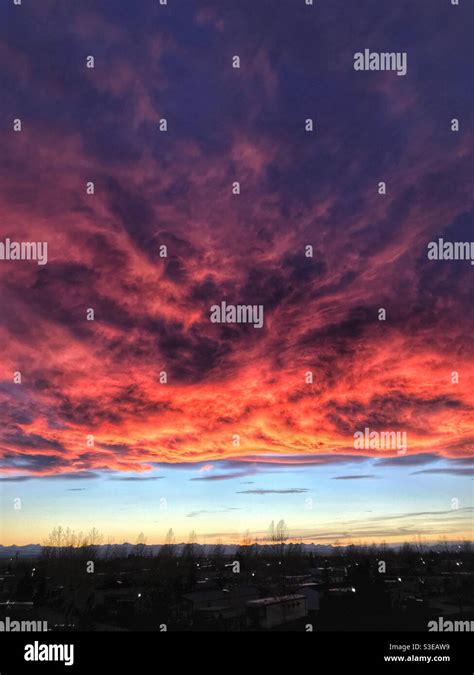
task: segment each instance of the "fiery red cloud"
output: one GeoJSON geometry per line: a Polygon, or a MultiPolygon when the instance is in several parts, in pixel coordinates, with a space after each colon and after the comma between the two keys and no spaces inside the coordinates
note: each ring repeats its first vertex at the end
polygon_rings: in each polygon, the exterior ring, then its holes
{"type": "Polygon", "coordinates": [[[1,261],[1,470],[5,473],[44,475],[106,469],[143,472],[158,462],[192,462],[225,459],[265,461],[265,455],[312,457],[319,454],[354,453],[353,432],[365,428],[407,431],[409,453],[433,453],[452,458],[471,456],[474,448],[472,334],[472,268],[467,262],[435,263],[426,259],[426,243],[439,237],[467,240],[472,234],[472,130],[462,121],[460,133],[450,132],[450,120],[466,112],[461,57],[448,53],[449,29],[441,34],[425,16],[403,17],[402,9],[391,10],[386,24],[367,29],[355,16],[350,36],[342,26],[329,45],[328,32],[340,26],[330,9],[323,10],[324,46],[313,39],[302,12],[275,12],[271,39],[260,32],[265,9],[256,10],[251,31],[237,9],[223,13],[214,1],[163,18],[156,7],[149,27],[146,15],[95,9],[88,3],[65,14],[46,2],[11,18],[10,31],[0,33],[0,45],[7,93],[1,106],[3,162],[0,177],[0,219],[3,239],[48,242],[48,264],[1,261]],[[425,46],[409,45],[410,77],[398,78],[389,73],[353,73],[352,52],[369,40],[389,41],[401,20],[416,20],[425,46]],[[223,301],[264,305],[265,327],[218,325],[209,322],[210,305],[223,301]],[[304,133],[304,119],[316,118],[316,133],[304,133]],[[94,53],[96,68],[87,71],[84,58],[94,53]],[[231,59],[240,53],[242,69],[233,72],[231,59]],[[11,130],[14,118],[22,119],[22,133],[11,130]],[[286,31],[299,32],[301,40],[285,40],[286,31]],[[387,182],[387,195],[378,195],[378,181],[387,182]],[[168,132],[157,131],[161,118],[167,118],[168,132]],[[95,195],[86,194],[87,181],[95,182],[95,195]],[[234,180],[241,184],[241,195],[231,194],[234,180]],[[426,49],[446,60],[428,61],[426,49]],[[379,308],[386,309],[386,321],[378,321],[379,308]],[[87,321],[87,309],[94,309],[95,321],[87,321]],[[194,39],[179,41],[180,29],[194,39]],[[306,246],[313,246],[313,258],[305,257],[306,246]],[[12,383],[19,370],[22,384],[12,383]]]}

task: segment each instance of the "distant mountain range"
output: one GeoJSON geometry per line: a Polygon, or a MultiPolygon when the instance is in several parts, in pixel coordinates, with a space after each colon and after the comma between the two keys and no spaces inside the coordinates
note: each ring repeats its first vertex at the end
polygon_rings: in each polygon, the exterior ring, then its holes
{"type": "MultiPolygon", "coordinates": [[[[113,556],[135,554],[139,547],[144,551],[143,555],[157,555],[164,545],[137,545],[126,542],[122,544],[101,545],[95,546],[100,555],[108,555],[113,556]]],[[[28,544],[30,545],[18,546],[15,545],[7,546],[0,545],[0,558],[11,557],[31,557],[40,555],[44,546],[37,544],[28,544]]],[[[336,550],[332,545],[301,544],[304,550],[311,551],[320,554],[330,554],[336,550]]],[[[195,543],[193,547],[202,554],[211,554],[215,549],[216,545],[203,545],[195,543]]],[[[240,545],[235,544],[219,545],[219,547],[225,555],[234,555],[240,545]]],[[[187,544],[183,543],[173,545],[176,555],[181,555],[187,544]]],[[[265,548],[266,545],[256,544],[257,548],[265,548]]]]}
{"type": "Polygon", "coordinates": [[[19,557],[27,557],[36,556],[40,554],[43,547],[38,544],[28,544],[30,545],[18,546],[15,545],[7,546],[0,545],[0,558],[10,557],[14,557],[18,554],[19,557]]]}
{"type": "MultiPolygon", "coordinates": [[[[142,550],[142,555],[149,556],[157,555],[163,545],[138,545],[126,542],[122,544],[100,545],[95,547],[100,555],[115,557],[133,554],[137,552],[139,546],[142,550]]],[[[22,558],[40,556],[43,546],[39,544],[29,544],[22,546],[13,545],[9,546],[0,545],[0,558],[17,557],[22,558]]],[[[347,546],[338,546],[301,543],[301,548],[308,554],[312,552],[317,555],[332,555],[344,550],[347,546]]],[[[224,544],[219,546],[224,555],[234,555],[240,546],[236,544],[224,544]]],[[[193,544],[194,548],[198,550],[201,555],[211,554],[215,549],[216,545],[209,545],[193,544]]],[[[446,551],[446,544],[434,544],[426,543],[423,547],[435,551],[446,551]]],[[[176,555],[182,554],[186,544],[181,543],[174,545],[176,555]]],[[[448,542],[450,549],[463,542],[448,542]]],[[[264,549],[268,545],[262,544],[256,544],[257,549],[264,549]]],[[[387,548],[396,549],[401,546],[397,545],[387,545],[387,548]]]]}

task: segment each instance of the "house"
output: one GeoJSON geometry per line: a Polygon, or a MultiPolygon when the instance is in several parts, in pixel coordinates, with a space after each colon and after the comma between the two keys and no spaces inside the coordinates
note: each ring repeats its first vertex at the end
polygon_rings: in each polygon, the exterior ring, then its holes
{"type": "Polygon", "coordinates": [[[306,617],[308,613],[306,596],[302,594],[270,597],[247,602],[247,612],[248,622],[251,627],[269,629],[302,618],[306,617]]]}
{"type": "Polygon", "coordinates": [[[321,591],[318,584],[309,582],[311,583],[302,583],[298,588],[297,593],[305,596],[307,601],[307,606],[308,612],[316,612],[320,610],[320,605],[321,591]]]}
{"type": "Polygon", "coordinates": [[[310,572],[312,577],[316,581],[327,583],[334,584],[344,583],[347,578],[347,568],[338,566],[311,568],[310,572]]]}
{"type": "Polygon", "coordinates": [[[260,597],[258,589],[252,586],[243,586],[234,590],[225,589],[219,590],[200,590],[189,593],[182,596],[181,610],[183,615],[189,619],[197,622],[204,623],[217,620],[231,620],[245,615],[246,602],[260,597]]]}

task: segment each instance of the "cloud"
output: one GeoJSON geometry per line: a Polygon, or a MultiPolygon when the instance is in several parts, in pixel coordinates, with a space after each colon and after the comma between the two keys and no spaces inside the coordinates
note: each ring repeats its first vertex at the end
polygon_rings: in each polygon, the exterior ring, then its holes
{"type": "Polygon", "coordinates": [[[164,478],[164,476],[136,476],[128,477],[130,476],[125,477],[115,476],[110,479],[110,480],[119,481],[132,481],[130,482],[139,481],[151,481],[160,480],[164,478]]]}
{"type": "Polygon", "coordinates": [[[380,466],[387,467],[387,466],[400,467],[422,465],[436,462],[441,460],[443,456],[430,453],[419,453],[421,454],[407,455],[403,455],[395,457],[381,459],[376,462],[376,466],[380,466]]]}
{"type": "Polygon", "coordinates": [[[205,465],[199,468],[198,471],[201,472],[206,472],[211,470],[215,467],[214,466],[213,464],[205,464],[205,465]]]}
{"type": "Polygon", "coordinates": [[[346,475],[334,477],[333,476],[333,480],[350,480],[367,479],[378,478],[377,476],[367,474],[369,475],[346,475]]]}
{"type": "Polygon", "coordinates": [[[370,518],[370,520],[375,521],[384,520],[382,521],[391,520],[396,520],[404,518],[422,517],[431,516],[449,515],[450,516],[458,516],[458,514],[473,512],[474,511],[474,507],[462,507],[464,508],[436,511],[425,511],[405,513],[394,515],[388,515],[377,517],[370,518]]]}
{"type": "Polygon", "coordinates": [[[240,491],[237,492],[237,494],[256,494],[260,495],[273,494],[295,494],[304,493],[309,491],[308,489],[298,488],[290,488],[288,489],[255,489],[240,491]]]}
{"type": "Polygon", "coordinates": [[[186,513],[186,517],[196,517],[202,515],[221,513],[225,513],[231,511],[241,510],[240,508],[236,507],[226,507],[228,508],[213,510],[204,510],[194,511],[187,514],[186,513]]]}
{"type": "Polygon", "coordinates": [[[444,11],[410,12],[395,4],[386,10],[383,23],[366,20],[381,4],[370,0],[362,13],[356,2],[346,8],[346,21],[328,3],[316,28],[302,11],[244,0],[223,10],[221,1],[208,0],[198,13],[191,2],[176,14],[144,2],[117,12],[109,2],[93,8],[35,3],[24,22],[0,25],[5,110],[22,110],[27,123],[20,134],[3,133],[0,197],[4,237],[48,241],[48,265],[4,261],[0,268],[0,302],[13,310],[3,314],[0,331],[4,379],[0,384],[0,468],[12,481],[55,474],[138,474],[156,465],[219,473],[191,480],[231,480],[251,473],[301,471],[308,467],[362,465],[373,459],[383,468],[419,466],[449,459],[467,463],[474,449],[471,284],[470,265],[426,260],[426,243],[439,236],[468,238],[472,221],[467,181],[472,162],[467,134],[439,134],[439,120],[470,117],[465,85],[470,39],[468,21],[457,25],[457,51],[447,49],[446,35],[436,29],[444,11]],[[413,65],[413,78],[355,77],[351,65],[354,44],[393,44],[405,27],[413,65]],[[371,449],[356,455],[352,434],[362,428],[408,431],[409,455],[401,460],[371,449]],[[209,306],[221,300],[265,305],[265,328],[209,323],[209,306]],[[91,38],[100,39],[108,66],[69,71],[66,64],[82,62],[91,38]],[[325,132],[311,139],[301,130],[309,109],[316,108],[325,132]],[[241,44],[244,78],[231,69],[227,45],[241,44]],[[389,193],[380,199],[375,189],[381,175],[390,176],[389,193]],[[424,77],[433,59],[444,60],[438,78],[424,77]],[[453,344],[461,378],[456,387],[451,383],[453,344]],[[236,175],[243,186],[239,200],[230,191],[236,175]],[[166,114],[169,132],[157,134],[157,122],[166,114]],[[23,385],[12,384],[11,372],[22,370],[23,385]],[[92,175],[96,184],[93,197],[83,189],[92,175]],[[378,321],[378,308],[387,307],[387,321],[378,321]],[[86,321],[86,309],[94,306],[95,321],[86,321]],[[231,443],[234,432],[243,438],[239,449],[231,443]],[[315,79],[328,96],[317,97],[315,79]],[[94,435],[94,449],[86,445],[87,435],[94,435]],[[48,53],[55,67],[37,55],[48,53]],[[424,101],[439,102],[428,110],[424,101]]]}
{"type": "Polygon", "coordinates": [[[41,474],[44,472],[53,470],[57,468],[59,469],[67,465],[66,460],[58,455],[30,454],[22,453],[18,454],[14,454],[10,451],[0,458],[0,469],[4,470],[29,471],[34,474],[41,474]]]}
{"type": "Polygon", "coordinates": [[[190,481],[219,481],[230,480],[243,477],[248,475],[252,472],[244,471],[235,472],[226,474],[217,474],[200,477],[191,478],[190,481]]]}
{"type": "Polygon", "coordinates": [[[448,475],[460,477],[465,477],[474,476],[474,468],[441,468],[437,469],[428,469],[420,471],[413,472],[412,475],[423,474],[431,474],[448,475]]]}
{"type": "Polygon", "coordinates": [[[303,466],[321,466],[337,464],[343,464],[362,463],[370,459],[370,456],[345,454],[341,453],[333,454],[328,454],[324,453],[318,454],[311,454],[292,455],[282,454],[243,455],[233,459],[220,461],[220,465],[230,468],[237,468],[250,463],[255,471],[259,470],[268,471],[269,466],[273,469],[281,469],[287,471],[288,466],[296,467],[303,466]]]}
{"type": "Polygon", "coordinates": [[[474,464],[474,457],[462,457],[460,458],[455,458],[450,460],[453,464],[468,465],[474,464]]]}
{"type": "Polygon", "coordinates": [[[22,482],[32,480],[65,480],[69,481],[74,480],[85,480],[96,479],[100,477],[100,475],[94,472],[88,471],[81,471],[77,472],[68,472],[56,474],[30,475],[14,476],[0,477],[0,482],[22,482]]]}

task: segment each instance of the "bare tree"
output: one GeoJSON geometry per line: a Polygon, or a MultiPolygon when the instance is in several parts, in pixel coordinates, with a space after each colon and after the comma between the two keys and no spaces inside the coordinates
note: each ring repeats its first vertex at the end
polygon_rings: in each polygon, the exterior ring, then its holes
{"type": "Polygon", "coordinates": [[[218,561],[224,556],[224,547],[221,539],[219,538],[216,542],[212,549],[211,555],[218,561]]]}
{"type": "Polygon", "coordinates": [[[145,548],[147,539],[144,534],[143,532],[140,532],[137,538],[136,553],[138,557],[143,557],[145,552],[145,548]]]}
{"type": "Polygon", "coordinates": [[[188,543],[184,546],[183,551],[183,556],[192,559],[195,557],[196,551],[197,536],[196,531],[192,530],[189,535],[188,539],[188,543]]]}
{"type": "Polygon", "coordinates": [[[48,536],[45,545],[46,549],[45,553],[46,557],[54,557],[87,556],[95,554],[95,547],[99,546],[103,539],[103,535],[95,528],[91,529],[88,535],[84,536],[82,532],[77,533],[68,527],[64,529],[62,526],[56,526],[48,536]]]}
{"type": "Polygon", "coordinates": [[[161,554],[168,557],[171,557],[175,555],[176,546],[175,545],[175,539],[174,532],[172,528],[170,528],[167,533],[165,540],[165,544],[163,546],[161,550],[161,554]]]}
{"type": "Polygon", "coordinates": [[[250,547],[252,542],[248,528],[244,533],[242,537],[242,542],[241,546],[244,547],[250,547]]]}
{"type": "Polygon", "coordinates": [[[89,545],[92,546],[96,546],[101,545],[101,544],[103,540],[103,535],[94,527],[89,531],[88,535],[89,545]]]}
{"type": "Polygon", "coordinates": [[[282,557],[283,556],[285,543],[288,538],[288,532],[287,527],[285,522],[282,518],[275,527],[274,521],[271,521],[269,528],[269,537],[274,555],[282,557]]]}
{"type": "Polygon", "coordinates": [[[288,530],[286,524],[284,520],[280,520],[277,525],[276,531],[278,544],[279,548],[279,553],[282,557],[284,551],[285,544],[288,539],[288,530]]]}

